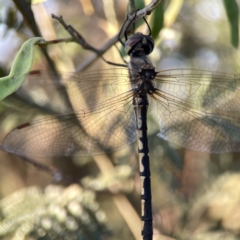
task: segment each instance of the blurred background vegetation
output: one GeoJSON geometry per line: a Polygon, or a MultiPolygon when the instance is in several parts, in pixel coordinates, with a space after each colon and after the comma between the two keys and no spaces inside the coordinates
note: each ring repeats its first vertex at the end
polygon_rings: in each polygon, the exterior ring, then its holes
{"type": "MultiPolygon", "coordinates": [[[[0,219],[0,239],[140,239],[141,226],[140,215],[140,186],[137,157],[137,146],[134,144],[108,156],[97,156],[93,158],[68,158],[34,159],[39,162],[59,169],[63,176],[60,182],[55,182],[57,176],[27,163],[20,157],[0,152],[0,219]]],[[[149,143],[151,162],[154,231],[154,239],[240,239],[240,182],[240,153],[213,154],[196,152],[174,146],[156,136],[159,131],[157,124],[150,114],[149,119],[149,143]]],[[[226,1],[216,0],[165,0],[162,9],[148,17],[155,36],[155,50],[150,56],[158,70],[177,68],[191,68],[232,73],[239,73],[240,56],[237,44],[236,30],[228,19],[226,12],[226,1]],[[158,33],[161,24],[164,28],[158,33]],[[151,19],[154,14],[158,17],[151,19]]],[[[100,48],[118,33],[126,17],[127,0],[59,0],[33,1],[31,6],[21,5],[22,1],[10,1],[0,0],[0,76],[7,75],[15,55],[24,41],[41,33],[46,41],[69,36],[59,23],[51,18],[51,13],[63,16],[66,22],[74,26],[91,45],[100,48]]],[[[62,43],[49,46],[43,52],[36,47],[35,59],[32,69],[48,70],[54,68],[60,71],[73,71],[86,70],[87,63],[97,59],[87,67],[89,72],[94,69],[109,68],[107,64],[100,60],[92,53],[84,50],[75,43],[62,43]]],[[[13,94],[0,103],[0,139],[2,140],[11,129],[41,114],[43,110],[39,107],[34,107],[28,102],[17,95],[13,94]]],[[[122,62],[117,49],[112,47],[104,55],[106,59],[115,62],[122,62]]],[[[137,31],[148,32],[146,25],[142,25],[137,31]]],[[[141,8],[143,1],[137,1],[137,8],[141,8]]],[[[238,1],[235,10],[240,6],[238,1]]]]}

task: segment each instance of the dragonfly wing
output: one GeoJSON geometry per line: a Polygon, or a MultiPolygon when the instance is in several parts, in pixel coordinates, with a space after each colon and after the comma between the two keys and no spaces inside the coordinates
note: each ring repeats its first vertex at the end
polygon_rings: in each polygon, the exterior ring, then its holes
{"type": "Polygon", "coordinates": [[[160,133],[157,135],[162,138],[184,147],[199,151],[206,151],[216,153],[234,151],[240,151],[240,87],[240,80],[239,76],[195,70],[179,69],[160,72],[156,78],[156,84],[159,90],[154,94],[155,102],[153,100],[154,112],[158,120],[160,127],[160,133]]]}
{"type": "Polygon", "coordinates": [[[33,71],[26,75],[24,83],[17,92],[21,97],[34,104],[55,114],[66,114],[83,109],[91,107],[94,108],[98,103],[109,99],[130,89],[128,69],[123,68],[117,68],[113,69],[109,69],[78,73],[70,72],[69,73],[45,71],[33,71]]]}
{"type": "Polygon", "coordinates": [[[135,127],[135,121],[131,106],[132,100],[132,93],[127,69],[119,68],[82,73],[57,74],[48,72],[38,72],[28,76],[28,78],[20,91],[24,92],[26,98],[31,99],[34,103],[47,108],[52,108],[63,114],[44,118],[28,124],[24,124],[11,132],[5,139],[3,143],[5,150],[19,155],[38,156],[82,156],[93,155],[113,151],[133,142],[136,138],[135,127]]]}
{"type": "Polygon", "coordinates": [[[109,101],[103,102],[90,111],[88,109],[65,115],[53,116],[40,119],[32,123],[22,125],[15,129],[7,135],[3,142],[3,146],[6,151],[23,156],[47,157],[54,156],[84,156],[100,154],[117,150],[128,144],[132,143],[136,139],[135,122],[131,104],[132,100],[132,95],[130,92],[117,96],[109,101]]]}

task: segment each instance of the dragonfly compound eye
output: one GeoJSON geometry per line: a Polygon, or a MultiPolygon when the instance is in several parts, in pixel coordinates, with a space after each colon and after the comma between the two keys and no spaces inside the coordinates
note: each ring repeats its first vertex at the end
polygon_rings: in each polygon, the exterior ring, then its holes
{"type": "Polygon", "coordinates": [[[154,47],[154,42],[152,38],[150,36],[142,34],[143,33],[136,33],[130,37],[125,44],[125,50],[129,56],[130,54],[134,56],[134,55],[138,56],[139,55],[147,55],[151,53],[154,47]]]}

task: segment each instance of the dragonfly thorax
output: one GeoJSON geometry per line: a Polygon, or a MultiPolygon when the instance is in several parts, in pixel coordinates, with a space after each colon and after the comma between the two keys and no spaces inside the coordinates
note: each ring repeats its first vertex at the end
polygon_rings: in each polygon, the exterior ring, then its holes
{"type": "Polygon", "coordinates": [[[148,50],[153,46],[153,42],[150,42],[150,37],[142,34],[136,33],[127,41],[129,41],[133,38],[142,38],[133,47],[134,50],[130,53],[130,60],[128,64],[130,76],[130,80],[132,85],[132,88],[139,94],[145,94],[149,93],[150,94],[154,93],[155,89],[154,83],[154,79],[157,73],[156,74],[155,68],[150,60],[148,59],[147,54],[149,53],[148,50]],[[149,49],[146,49],[144,44],[150,45],[149,49]],[[145,53],[145,50],[147,50],[147,53],[145,53]],[[138,54],[135,53],[138,51],[138,54]]]}
{"type": "Polygon", "coordinates": [[[137,90],[140,94],[144,94],[148,93],[149,94],[153,94],[155,91],[155,87],[154,80],[157,73],[156,72],[154,68],[142,68],[140,72],[139,71],[139,75],[137,83],[137,90]]]}
{"type": "Polygon", "coordinates": [[[140,67],[138,66],[139,60],[141,59],[135,59],[134,57],[130,63],[132,67],[129,69],[133,69],[131,70],[129,70],[130,75],[130,79],[132,86],[133,90],[139,94],[152,94],[156,91],[155,90],[154,80],[157,73],[152,65],[153,64],[145,64],[140,67]],[[135,65],[134,63],[135,61],[135,65]]]}

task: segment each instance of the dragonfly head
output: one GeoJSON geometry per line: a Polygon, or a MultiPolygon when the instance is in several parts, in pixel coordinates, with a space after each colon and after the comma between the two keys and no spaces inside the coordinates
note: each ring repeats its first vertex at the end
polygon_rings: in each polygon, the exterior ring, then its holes
{"type": "Polygon", "coordinates": [[[135,33],[129,38],[125,44],[125,50],[129,56],[130,55],[131,55],[135,57],[139,56],[146,55],[150,54],[153,50],[154,46],[154,42],[152,38],[150,36],[142,34],[143,33],[135,33]]]}

